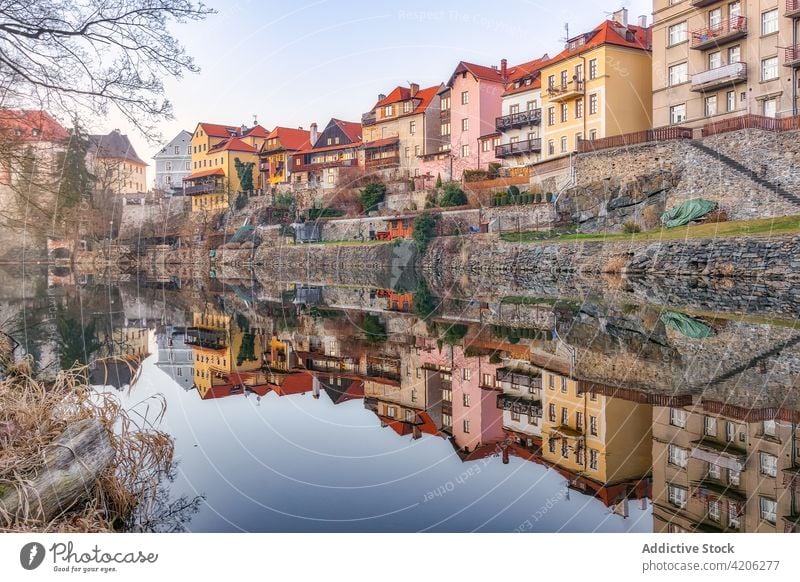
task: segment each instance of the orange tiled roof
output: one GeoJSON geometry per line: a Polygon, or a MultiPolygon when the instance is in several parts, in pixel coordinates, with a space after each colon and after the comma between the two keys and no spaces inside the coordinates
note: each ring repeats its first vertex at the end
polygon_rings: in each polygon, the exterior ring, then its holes
{"type": "Polygon", "coordinates": [[[238,134],[240,128],[233,126],[231,126],[201,122],[198,125],[202,128],[205,134],[211,137],[222,137],[226,138],[234,136],[238,134]]]}
{"type": "Polygon", "coordinates": [[[540,58],[512,67],[507,70],[507,80],[506,90],[503,95],[510,95],[539,88],[541,87],[541,78],[539,74],[541,68],[548,63],[550,57],[546,54],[540,58]],[[528,86],[523,82],[525,79],[533,77],[531,82],[528,86]],[[516,82],[520,82],[519,87],[515,87],[516,82]]]}
{"type": "MultiPolygon", "coordinates": [[[[310,147],[310,132],[307,130],[283,127],[276,127],[267,137],[268,140],[277,138],[280,143],[280,149],[287,150],[302,150],[310,147]]],[[[264,149],[267,149],[265,144],[264,149]]]]}
{"type": "Polygon", "coordinates": [[[217,168],[218,169],[203,170],[192,174],[183,178],[183,181],[189,181],[197,179],[204,177],[213,176],[225,176],[223,169],[217,168]]]}
{"type": "Polygon", "coordinates": [[[57,122],[48,112],[40,110],[20,110],[0,109],[0,131],[9,130],[19,133],[22,140],[27,141],[59,141],[69,139],[69,134],[66,129],[57,122]],[[33,130],[37,130],[37,135],[33,135],[33,130]]]}
{"type": "Polygon", "coordinates": [[[647,51],[651,50],[651,38],[650,29],[632,25],[625,27],[611,20],[606,20],[593,30],[574,38],[578,39],[582,36],[586,37],[584,43],[571,49],[567,48],[548,62],[548,66],[567,59],[591,49],[605,44],[609,44],[647,51]],[[626,38],[625,31],[633,32],[633,39],[626,38]]]}
{"type": "Polygon", "coordinates": [[[253,153],[257,151],[254,147],[246,143],[239,138],[235,137],[232,137],[214,146],[208,150],[208,153],[223,151],[237,151],[253,153]]]}
{"type": "Polygon", "coordinates": [[[255,125],[243,133],[243,137],[251,137],[264,138],[269,137],[270,131],[266,129],[260,125],[255,125]]]}
{"type": "Polygon", "coordinates": [[[479,79],[491,82],[503,83],[504,81],[499,68],[485,66],[462,61],[457,65],[446,86],[451,87],[454,79],[457,75],[465,71],[469,72],[479,79]]]}
{"type": "Polygon", "coordinates": [[[353,142],[360,142],[362,138],[362,127],[361,123],[355,122],[350,122],[339,120],[334,118],[332,121],[337,124],[349,139],[353,142]]]}

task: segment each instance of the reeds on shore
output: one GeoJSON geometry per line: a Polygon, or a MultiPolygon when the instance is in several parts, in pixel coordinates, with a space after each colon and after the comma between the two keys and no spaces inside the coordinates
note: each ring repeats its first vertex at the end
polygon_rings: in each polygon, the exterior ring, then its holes
{"type": "Polygon", "coordinates": [[[116,394],[98,391],[88,383],[88,366],[81,366],[59,373],[52,382],[35,378],[32,360],[26,359],[6,366],[0,384],[0,497],[9,490],[26,491],[26,486],[42,470],[47,449],[69,426],[85,419],[97,419],[107,433],[113,450],[113,459],[94,482],[85,484],[86,491],[79,501],[44,522],[36,508],[36,499],[28,495],[15,515],[8,515],[0,504],[0,531],[73,532],[109,532],[136,529],[136,522],[147,521],[156,501],[160,481],[169,474],[173,463],[174,443],[172,438],[157,427],[166,409],[166,401],[160,397],[152,397],[142,404],[157,412],[153,417],[125,409],[116,394]]]}

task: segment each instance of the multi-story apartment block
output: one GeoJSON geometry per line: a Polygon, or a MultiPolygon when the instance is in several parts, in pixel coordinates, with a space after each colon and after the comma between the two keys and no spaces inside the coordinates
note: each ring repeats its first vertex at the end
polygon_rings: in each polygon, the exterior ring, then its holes
{"type": "Polygon", "coordinates": [[[127,135],[121,133],[118,128],[105,135],[89,135],[90,146],[87,157],[87,162],[92,173],[96,178],[96,189],[99,193],[109,195],[123,195],[142,194],[147,191],[146,171],[148,166],[137,154],[127,135]]]}
{"type": "Polygon", "coordinates": [[[682,407],[656,407],[654,411],[653,434],[653,504],[654,532],[794,532],[800,529],[800,466],[797,454],[797,423],[800,417],[797,411],[781,408],[760,409],[744,408],[706,399],[693,405],[682,407]]]}
{"type": "Polygon", "coordinates": [[[527,447],[541,446],[542,424],[542,370],[524,361],[518,360],[513,360],[497,370],[496,375],[502,391],[497,397],[497,405],[503,412],[503,426],[504,430],[514,435],[516,439],[524,442],[527,447]]]}
{"type": "Polygon", "coordinates": [[[321,134],[317,134],[316,124],[311,125],[310,147],[294,153],[291,157],[291,171],[293,175],[292,183],[328,189],[347,184],[347,176],[356,177],[363,165],[360,152],[362,144],[362,127],[360,123],[331,119],[321,134]]]}
{"type": "Polygon", "coordinates": [[[192,134],[184,130],[179,133],[158,152],[153,157],[155,164],[155,188],[162,191],[169,196],[175,191],[182,191],[184,178],[191,174],[192,168],[192,161],[191,146],[192,134]]]}
{"type": "Polygon", "coordinates": [[[409,88],[397,87],[387,95],[380,94],[374,107],[362,116],[365,157],[365,171],[370,172],[398,169],[402,177],[420,176],[422,157],[431,151],[438,151],[440,139],[435,130],[440,129],[439,120],[439,99],[437,95],[442,85],[420,89],[419,84],[411,83],[409,88]]]}
{"type": "Polygon", "coordinates": [[[495,149],[495,156],[503,161],[503,165],[510,167],[520,167],[539,160],[541,151],[541,84],[540,69],[549,58],[546,54],[541,58],[519,65],[509,72],[509,76],[505,91],[502,96],[502,115],[496,119],[495,126],[501,137],[500,143],[495,149]]]}
{"type": "Polygon", "coordinates": [[[658,126],[677,124],[696,127],[707,123],[742,114],[753,114],[773,117],[797,114],[798,68],[800,64],[798,29],[800,21],[800,0],[763,0],[759,2],[698,0],[655,0],[653,30],[653,125],[658,126]]]}
{"type": "Polygon", "coordinates": [[[155,365],[163,371],[185,390],[191,389],[194,385],[194,351],[186,342],[186,329],[169,326],[157,336],[158,354],[158,361],[155,365]]]}
{"type": "Polygon", "coordinates": [[[262,184],[274,187],[290,183],[291,177],[290,159],[292,154],[298,151],[307,149],[311,146],[310,137],[310,132],[301,128],[276,127],[267,137],[259,153],[261,178],[262,184]]]}
{"type": "Polygon", "coordinates": [[[566,155],[576,150],[578,141],[596,139],[644,130],[651,127],[652,103],[650,29],[646,27],[646,17],[641,17],[638,26],[627,23],[627,9],[622,9],[591,31],[569,39],[564,50],[546,63],[541,70],[542,86],[541,91],[544,134],[542,156],[544,160],[566,155]]]}

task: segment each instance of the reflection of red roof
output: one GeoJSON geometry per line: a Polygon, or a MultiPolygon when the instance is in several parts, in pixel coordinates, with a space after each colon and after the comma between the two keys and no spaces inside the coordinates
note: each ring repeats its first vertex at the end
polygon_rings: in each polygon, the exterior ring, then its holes
{"type": "MultiPolygon", "coordinates": [[[[279,141],[280,149],[289,150],[299,150],[310,147],[310,132],[306,130],[282,127],[277,127],[266,137],[271,140],[277,138],[279,141]]],[[[269,150],[265,144],[264,149],[269,150]]]]}
{"type": "Polygon", "coordinates": [[[223,151],[237,151],[253,153],[257,151],[254,147],[250,145],[238,138],[234,137],[226,140],[216,145],[208,150],[208,153],[223,151]]]}
{"type": "Polygon", "coordinates": [[[548,66],[559,62],[604,44],[609,44],[643,50],[651,50],[651,40],[650,29],[631,25],[625,27],[611,20],[606,20],[588,33],[579,36],[572,40],[580,39],[583,35],[584,43],[571,49],[567,48],[547,63],[548,66]],[[627,39],[627,32],[632,32],[632,37],[627,39]]]}
{"type": "Polygon", "coordinates": [[[232,383],[223,384],[212,386],[201,398],[205,400],[222,398],[234,395],[245,395],[249,392],[264,397],[269,391],[271,387],[267,384],[254,385],[250,386],[246,385],[242,388],[242,384],[232,383]],[[238,387],[240,389],[234,389],[238,387]]]}
{"type": "Polygon", "coordinates": [[[61,141],[69,138],[69,134],[47,111],[35,110],[14,110],[0,109],[0,131],[9,130],[19,134],[19,139],[26,141],[61,141]]]}
{"type": "Polygon", "coordinates": [[[285,375],[280,385],[276,384],[271,385],[273,391],[280,396],[295,394],[300,394],[308,392],[312,390],[313,376],[307,372],[297,372],[285,375]]]}
{"type": "Polygon", "coordinates": [[[366,149],[373,149],[386,146],[398,144],[399,142],[399,137],[391,137],[363,143],[366,149]]]}
{"type": "Polygon", "coordinates": [[[416,419],[420,422],[411,422],[380,415],[378,417],[384,425],[390,428],[400,436],[413,435],[415,426],[421,433],[433,435],[437,435],[439,432],[434,422],[426,412],[422,411],[416,414],[416,419]]]}
{"type": "Polygon", "coordinates": [[[220,168],[216,169],[204,170],[197,172],[183,178],[184,181],[189,181],[197,179],[204,177],[213,176],[225,176],[224,171],[220,168]]]}
{"type": "Polygon", "coordinates": [[[229,126],[202,122],[198,124],[203,130],[206,135],[212,137],[222,137],[226,138],[237,135],[240,128],[233,126],[229,126]]]}

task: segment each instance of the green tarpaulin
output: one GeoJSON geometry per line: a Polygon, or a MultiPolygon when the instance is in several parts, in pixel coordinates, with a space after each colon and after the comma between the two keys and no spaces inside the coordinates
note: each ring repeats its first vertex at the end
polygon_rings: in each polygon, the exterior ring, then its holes
{"type": "Polygon", "coordinates": [[[667,311],[662,314],[661,319],[667,327],[675,330],[687,337],[694,339],[702,339],[713,336],[714,332],[710,327],[705,324],[682,313],[677,312],[667,311]]]}
{"type": "Polygon", "coordinates": [[[665,227],[670,228],[685,225],[706,215],[714,209],[715,204],[708,200],[700,198],[690,200],[680,205],[665,212],[661,217],[661,222],[665,227]]]}

